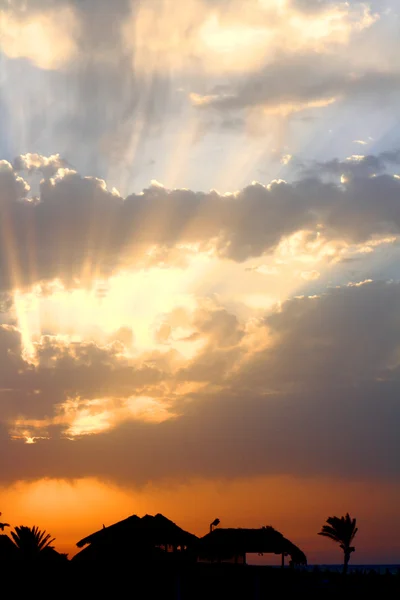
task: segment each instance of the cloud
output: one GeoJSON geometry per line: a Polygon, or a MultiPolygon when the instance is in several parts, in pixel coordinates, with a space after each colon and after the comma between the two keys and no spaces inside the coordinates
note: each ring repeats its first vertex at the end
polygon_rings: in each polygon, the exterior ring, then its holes
{"type": "Polygon", "coordinates": [[[36,444],[9,442],[3,432],[1,446],[10,459],[1,473],[2,481],[43,477],[72,477],[95,476],[127,485],[140,485],[150,481],[165,479],[183,480],[193,476],[227,478],[266,474],[331,475],[360,480],[367,478],[396,480],[398,476],[398,438],[397,434],[399,381],[394,359],[398,348],[397,313],[399,286],[375,283],[332,290],[320,298],[290,301],[282,307],[282,311],[266,319],[265,325],[277,335],[272,347],[251,359],[252,368],[242,366],[234,380],[226,379],[224,391],[189,394],[190,401],[180,405],[181,416],[159,423],[136,421],[126,422],[107,432],[81,437],[73,441],[57,438],[56,431],[52,440],[38,440],[36,444]]]}
{"type": "MultiPolygon", "coordinates": [[[[155,352],[133,357],[129,347],[118,339],[104,345],[97,344],[93,342],[73,342],[66,336],[43,336],[33,344],[33,356],[25,357],[21,333],[14,326],[0,325],[0,352],[3,357],[1,369],[2,375],[0,419],[10,424],[17,422],[19,428],[28,429],[38,427],[42,435],[51,424],[71,424],[72,408],[78,416],[89,407],[92,415],[104,412],[103,398],[112,398],[116,408],[121,407],[133,396],[143,396],[145,388],[149,391],[162,381],[167,382],[174,369],[174,352],[160,356],[155,352]]],[[[121,339],[121,333],[116,336],[121,339]]]]}
{"type": "Polygon", "coordinates": [[[132,53],[133,68],[134,72],[162,70],[184,71],[195,66],[207,71],[218,69],[225,72],[247,69],[266,60],[272,49],[277,50],[283,47],[295,52],[307,46],[316,49],[323,49],[326,45],[346,43],[352,32],[368,28],[377,18],[365,3],[322,2],[294,0],[282,2],[276,1],[267,3],[249,0],[244,13],[239,0],[230,0],[211,3],[207,0],[190,0],[175,13],[172,0],[150,0],[144,5],[136,1],[116,0],[111,11],[106,0],[88,0],[83,3],[49,0],[36,0],[28,5],[21,0],[11,3],[3,1],[3,23],[2,48],[12,57],[25,56],[42,68],[58,68],[73,61],[77,50],[96,57],[105,63],[116,56],[122,56],[128,51],[132,53]],[[115,49],[115,53],[107,53],[112,48],[111,39],[115,49]],[[53,52],[46,52],[50,44],[53,52]]]}
{"type": "Polygon", "coordinates": [[[14,152],[25,152],[27,147],[52,150],[55,145],[64,156],[72,157],[75,163],[93,173],[118,167],[119,174],[132,173],[132,163],[138,147],[144,145],[148,136],[157,129],[164,116],[164,108],[168,106],[169,78],[164,74],[144,77],[133,69],[131,53],[125,48],[122,29],[130,10],[130,0],[115,0],[112,5],[106,0],[76,2],[72,0],[37,0],[27,3],[22,0],[10,3],[3,0],[0,46],[5,56],[3,74],[3,109],[8,115],[7,131],[10,135],[9,147],[15,148],[14,152]]]}
{"type": "Polygon", "coordinates": [[[200,109],[212,109],[221,114],[233,116],[242,110],[255,111],[260,120],[262,115],[275,114],[285,116],[309,109],[323,108],[340,101],[351,103],[356,100],[363,106],[370,106],[381,99],[387,102],[393,94],[398,94],[400,90],[400,75],[397,71],[372,69],[371,67],[357,68],[349,71],[346,56],[340,57],[329,55],[299,52],[295,56],[285,53],[278,54],[274,62],[258,69],[244,78],[226,86],[222,92],[205,94],[192,93],[190,98],[194,106],[200,109]]]}
{"type": "Polygon", "coordinates": [[[123,29],[127,46],[131,48],[135,71],[168,71],[189,72],[196,66],[206,73],[236,73],[259,67],[269,60],[270,55],[284,49],[292,54],[307,48],[323,50],[332,45],[346,43],[353,30],[359,30],[370,26],[376,19],[365,4],[330,3],[318,7],[316,3],[308,6],[294,2],[260,2],[249,0],[244,13],[238,0],[211,4],[200,0],[190,0],[177,12],[173,12],[173,0],[165,0],[161,3],[149,2],[144,5],[132,4],[132,18],[125,23],[123,29]]]}
{"type": "Polygon", "coordinates": [[[20,2],[5,2],[6,6],[1,7],[0,38],[0,46],[3,52],[10,58],[28,58],[36,65],[43,69],[56,69],[77,58],[78,52],[77,39],[79,35],[79,22],[75,11],[72,6],[67,3],[61,3],[56,6],[54,2],[43,3],[43,10],[38,2],[31,3],[31,10],[27,9],[26,3],[20,2]]]}
{"type": "Polygon", "coordinates": [[[311,281],[316,280],[320,278],[320,274],[318,271],[314,270],[310,271],[305,271],[301,272],[301,277],[307,281],[311,281]]]}
{"type": "MultiPolygon", "coordinates": [[[[262,106],[274,114],[285,115],[311,108],[329,106],[342,92],[350,71],[359,74],[358,54],[351,52],[354,69],[349,69],[348,55],[338,63],[337,49],[345,50],[351,40],[370,30],[379,17],[363,2],[263,2],[248,0],[245,13],[240,0],[233,0],[211,3],[207,0],[189,0],[176,11],[173,0],[149,0],[145,3],[134,0],[114,0],[112,6],[105,0],[77,2],[62,0],[37,0],[27,3],[21,1],[3,4],[3,32],[0,45],[8,58],[4,66],[5,108],[13,115],[10,124],[10,145],[18,152],[27,148],[52,150],[56,141],[61,154],[92,173],[104,173],[106,168],[127,180],[140,174],[145,147],[154,145],[154,134],[159,140],[173,122],[176,127],[186,120],[202,129],[202,116],[192,111],[186,95],[178,90],[190,90],[200,98],[207,98],[210,90],[225,88],[229,91],[227,101],[236,106],[262,106]],[[29,63],[18,64],[16,71],[13,61],[18,58],[28,59],[29,63]],[[299,68],[298,53],[304,56],[304,65],[299,68]],[[298,83],[299,93],[295,94],[294,81],[298,83]]],[[[371,67],[367,71],[376,73],[376,80],[367,86],[366,96],[379,83],[385,94],[392,83],[385,84],[385,73],[371,67]]],[[[226,115],[221,119],[215,119],[215,125],[227,128],[241,123],[241,115],[226,115]]],[[[217,93],[216,106],[224,98],[217,93]]],[[[207,131],[214,121],[207,122],[207,131]]]]}
{"type": "MultiPolygon", "coordinates": [[[[185,393],[170,405],[174,414],[170,419],[143,419],[143,411],[158,410],[159,401],[139,400],[139,418],[126,418],[129,406],[126,401],[110,404],[110,400],[77,401],[79,411],[74,413],[75,426],[88,427],[87,417],[91,414],[104,418],[107,411],[114,410],[114,427],[98,434],[79,436],[73,441],[60,437],[60,428],[53,427],[46,440],[38,439],[33,445],[10,440],[4,429],[0,437],[1,454],[7,453],[9,460],[1,472],[2,482],[46,477],[69,478],[94,476],[128,485],[141,485],[149,481],[195,477],[234,478],[253,475],[282,474],[337,476],[354,479],[397,480],[399,473],[397,457],[399,444],[396,425],[399,417],[399,325],[397,316],[400,290],[399,283],[364,282],[328,290],[318,297],[290,299],[259,322],[257,327],[264,337],[264,348],[243,345],[243,337],[233,342],[238,349],[229,372],[219,377],[220,360],[215,366],[215,354],[206,362],[206,351],[189,361],[193,366],[183,372],[187,383],[200,370],[209,387],[185,393]]],[[[224,345],[217,350],[227,361],[232,361],[232,347],[224,345]]],[[[202,323],[210,323],[208,316],[202,323]]],[[[165,406],[165,395],[160,406],[165,406]]]]}
{"type": "MultiPolygon", "coordinates": [[[[57,152],[81,173],[105,178],[127,195],[133,182],[141,189],[154,174],[173,187],[178,180],[173,175],[183,162],[190,161],[199,146],[204,150],[214,135],[228,135],[238,141],[236,156],[241,153],[239,137],[243,132],[248,136],[276,133],[280,138],[295,135],[285,129],[286,122],[294,115],[296,119],[326,113],[330,115],[343,105],[371,106],[377,98],[386,105],[388,115],[396,113],[398,84],[396,36],[384,30],[389,20],[365,2],[263,2],[248,0],[245,13],[239,0],[212,2],[205,0],[189,0],[176,11],[172,0],[142,2],[125,0],[106,1],[38,0],[27,2],[2,3],[9,23],[50,23],[38,43],[28,44],[23,36],[13,36],[18,42],[18,58],[6,53],[3,66],[2,111],[6,125],[2,144],[9,161],[15,154],[28,152],[49,155],[57,152]],[[171,135],[180,137],[179,156],[171,152],[171,135]],[[165,171],[154,173],[149,163],[150,158],[165,171]],[[190,97],[197,98],[202,106],[192,107],[190,97]],[[60,38],[47,40],[51,30],[60,38]],[[52,51],[40,49],[50,43],[52,51]],[[63,20],[63,10],[72,16],[63,20]]],[[[207,188],[219,184],[207,169],[200,180],[190,169],[186,172],[185,186],[207,188]]],[[[235,189],[244,183],[241,169],[233,169],[235,176],[232,185],[235,189]]]]}
{"type": "Polygon", "coordinates": [[[8,423],[17,437],[39,438],[48,435],[49,426],[63,426],[67,435],[72,436],[81,433],[93,433],[112,428],[120,421],[134,418],[161,420],[172,417],[167,407],[181,392],[182,381],[196,381],[205,379],[201,374],[201,361],[213,361],[222,378],[221,360],[227,362],[228,351],[240,344],[244,334],[243,327],[235,316],[210,299],[199,300],[197,306],[191,313],[185,308],[176,308],[169,314],[162,316],[162,326],[156,329],[156,342],[161,345],[169,341],[170,349],[140,351],[132,346],[134,333],[128,327],[122,327],[109,337],[108,343],[97,343],[93,341],[75,340],[67,335],[42,335],[31,343],[31,351],[27,356],[22,333],[13,325],[0,325],[0,353],[3,357],[1,369],[2,377],[0,419],[8,423]],[[194,354],[180,353],[177,349],[194,342],[197,349],[194,354]],[[191,355],[199,357],[193,363],[191,355]]]}
{"type": "Polygon", "coordinates": [[[398,444],[393,416],[398,416],[398,407],[395,396],[397,390],[391,386],[375,384],[351,393],[351,399],[340,389],[334,395],[328,390],[324,396],[325,405],[322,409],[319,399],[305,400],[303,396],[272,398],[248,396],[246,403],[235,395],[227,395],[194,405],[185,417],[158,424],[136,422],[122,425],[108,433],[82,437],[75,441],[64,440],[40,441],[32,445],[15,442],[0,445],[6,450],[13,470],[3,469],[1,474],[2,482],[18,479],[31,479],[43,476],[74,478],[92,475],[108,481],[113,480],[123,485],[141,485],[149,481],[172,480],[182,481],[195,477],[231,479],[263,474],[332,475],[359,481],[370,478],[396,481],[398,477],[398,466],[395,459],[398,444]],[[382,393],[386,396],[385,404],[381,403],[382,393]]]}
{"type": "Polygon", "coordinates": [[[248,366],[244,366],[239,376],[253,388],[266,389],[278,383],[279,388],[300,389],[304,386],[320,390],[340,386],[356,388],[367,381],[392,380],[392,371],[397,365],[398,328],[396,322],[396,307],[400,285],[369,281],[329,290],[319,296],[294,298],[284,303],[279,311],[265,318],[266,335],[274,342],[263,351],[249,360],[248,366]]]}
{"type": "Polygon", "coordinates": [[[399,163],[399,151],[388,151],[376,156],[354,156],[344,161],[336,160],[310,165],[299,180],[293,182],[273,181],[267,186],[255,183],[231,194],[196,192],[185,189],[169,190],[157,184],[123,199],[114,188],[110,191],[103,179],[84,177],[67,167],[58,155],[47,159],[34,154],[17,158],[14,165],[29,171],[39,170],[45,177],[40,184],[39,196],[31,196],[29,184],[4,160],[0,166],[0,211],[2,225],[0,239],[3,249],[0,260],[0,285],[3,291],[21,289],[39,282],[59,279],[66,287],[91,286],[96,280],[106,278],[122,269],[146,268],[159,263],[184,266],[192,255],[201,252],[238,262],[273,252],[279,245],[301,231],[309,231],[311,235],[322,235],[325,241],[341,240],[347,244],[356,244],[399,232],[400,220],[398,201],[400,179],[383,172],[386,166],[399,163]],[[341,176],[345,185],[324,180],[325,174],[341,176]]]}
{"type": "Polygon", "coordinates": [[[362,177],[366,178],[375,175],[383,173],[390,168],[397,168],[400,164],[400,150],[393,150],[391,151],[385,151],[377,155],[352,155],[343,160],[334,159],[326,162],[317,162],[312,166],[305,169],[305,172],[311,175],[329,174],[339,176],[343,176],[348,179],[350,177],[362,177]]]}
{"type": "Polygon", "coordinates": [[[42,156],[36,153],[27,153],[27,154],[16,157],[13,163],[13,169],[17,172],[26,171],[30,173],[38,171],[47,177],[51,177],[57,174],[60,169],[67,169],[71,166],[65,160],[61,159],[60,155],[58,154],[47,157],[42,156]]]}
{"type": "MultiPolygon", "coordinates": [[[[399,283],[371,282],[381,247],[396,241],[400,228],[398,150],[305,162],[297,153],[298,143],[270,151],[264,139],[259,147],[275,156],[275,179],[264,185],[256,182],[237,189],[253,162],[253,149],[240,136],[247,122],[259,133],[264,119],[281,123],[299,113],[336,115],[340,107],[362,111],[378,105],[388,114],[396,114],[400,79],[397,67],[398,41],[377,3],[295,0],[268,2],[229,0],[189,0],[178,8],[172,0],[142,2],[115,0],[1,2],[0,46],[3,53],[2,98],[6,160],[0,163],[0,455],[8,457],[0,472],[1,482],[43,477],[70,478],[94,476],[132,486],[155,480],[200,477],[232,478],[276,473],[398,480],[399,357],[398,330],[399,283]],[[203,131],[220,126],[229,133],[232,150],[224,166],[232,193],[208,190],[206,168],[198,191],[191,186],[188,146],[203,131]],[[181,169],[185,188],[173,189],[153,181],[144,189],[131,183],[150,159],[143,150],[148,143],[154,165],[167,158],[181,169]],[[335,286],[334,261],[353,260],[364,255],[362,276],[340,272],[351,284],[323,289],[327,264],[335,286]],[[91,322],[79,288],[88,289],[99,304],[111,295],[111,286],[122,301],[97,312],[91,322]],[[192,269],[190,284],[183,286],[187,301],[175,297],[168,279],[174,269],[192,269]],[[180,158],[170,151],[182,129],[185,137],[180,158]],[[122,275],[134,270],[142,272],[135,281],[124,282],[122,275]],[[142,309],[151,294],[158,297],[147,312],[142,309]],[[317,289],[314,297],[303,295],[310,285],[317,289]],[[41,305],[29,312],[23,302],[41,305]],[[210,269],[203,281],[202,260],[210,269]],[[243,153],[248,163],[237,161],[243,153]]],[[[350,131],[348,139],[360,143],[371,131],[350,131]]],[[[309,132],[324,144],[324,125],[309,132]]],[[[212,170],[222,170],[205,144],[212,170]]],[[[224,150],[224,132],[217,143],[224,150]]]]}
{"type": "MultiPolygon", "coordinates": [[[[297,113],[307,111],[307,115],[315,115],[328,107],[330,116],[341,110],[372,110],[384,103],[389,113],[396,113],[395,104],[400,91],[400,75],[393,59],[399,49],[398,40],[390,24],[388,15],[382,14],[378,5],[372,8],[370,3],[308,2],[287,2],[279,14],[283,16],[287,10],[285,24],[277,39],[272,43],[273,49],[255,65],[248,65],[248,70],[235,77],[225,78],[222,86],[211,81],[193,90],[190,98],[198,113],[212,113],[216,121],[220,119],[244,117],[251,123],[255,120],[259,127],[249,127],[248,131],[258,132],[263,122],[269,124],[268,132],[271,128],[270,115],[278,115],[284,120],[297,113]],[[289,31],[302,23],[300,32],[289,31]]],[[[273,30],[279,17],[268,31],[273,30]]]]}
{"type": "Polygon", "coordinates": [[[255,272],[259,273],[263,275],[272,276],[277,275],[279,274],[279,270],[276,266],[272,265],[273,266],[262,264],[257,266],[251,267],[247,267],[246,270],[255,272]]]}

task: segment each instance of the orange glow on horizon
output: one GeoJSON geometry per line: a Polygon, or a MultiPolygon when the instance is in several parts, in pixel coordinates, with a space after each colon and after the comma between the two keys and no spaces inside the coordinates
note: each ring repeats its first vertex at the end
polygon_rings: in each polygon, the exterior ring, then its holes
{"type": "MultiPolygon", "coordinates": [[[[400,524],[397,507],[400,499],[400,485],[357,483],[324,479],[303,479],[286,476],[272,476],[230,481],[218,481],[195,480],[182,485],[172,481],[157,485],[150,484],[138,489],[121,488],[89,478],[71,482],[59,480],[41,480],[31,483],[19,483],[8,488],[2,488],[2,514],[13,525],[36,525],[52,534],[56,539],[55,546],[58,551],[68,553],[70,558],[77,552],[76,542],[88,534],[134,514],[140,515],[162,513],[184,529],[201,536],[208,532],[209,524],[217,515],[221,522],[221,527],[259,527],[271,524],[306,553],[310,564],[341,563],[340,550],[317,534],[328,516],[347,512],[356,517],[359,528],[356,543],[356,554],[352,560],[354,564],[386,563],[390,556],[400,558],[400,549],[396,533],[400,524]]],[[[263,563],[275,564],[277,558],[272,555],[262,558],[263,563]]]]}

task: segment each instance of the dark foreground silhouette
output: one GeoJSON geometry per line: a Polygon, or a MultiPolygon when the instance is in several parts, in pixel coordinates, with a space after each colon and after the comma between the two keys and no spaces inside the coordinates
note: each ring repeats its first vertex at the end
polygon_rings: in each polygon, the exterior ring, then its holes
{"type": "Polygon", "coordinates": [[[348,570],[348,564],[352,553],[355,552],[355,548],[352,544],[358,530],[356,526],[356,519],[351,519],[350,515],[347,513],[345,517],[338,518],[337,516],[327,518],[327,524],[323,526],[319,534],[320,535],[328,538],[337,543],[338,543],[344,554],[343,570],[343,574],[346,574],[348,570]]]}
{"type": "Polygon", "coordinates": [[[286,599],[292,597],[323,599],[328,598],[377,598],[382,599],[399,597],[400,589],[400,575],[348,574],[345,578],[341,573],[315,572],[298,572],[288,567],[284,569],[258,566],[227,564],[204,564],[174,565],[122,562],[108,568],[67,561],[62,564],[12,565],[2,564],[3,577],[11,587],[18,590],[18,597],[31,596],[46,588],[53,597],[59,598],[73,594],[73,598],[124,598],[176,600],[265,600],[277,597],[286,599]]]}
{"type": "MultiPolygon", "coordinates": [[[[218,528],[219,519],[215,519],[210,527],[210,532],[201,538],[185,531],[161,514],[141,518],[135,515],[90,534],[76,544],[82,550],[71,560],[56,551],[50,535],[36,527],[16,527],[10,536],[0,534],[0,562],[5,590],[9,589],[16,597],[34,596],[45,588],[56,598],[71,595],[75,598],[160,598],[164,600],[224,600],[265,600],[274,596],[288,598],[294,595],[309,598],[356,598],[369,597],[389,598],[398,597],[400,590],[400,574],[355,573],[345,574],[315,569],[311,572],[305,570],[307,559],[301,550],[272,527],[253,529],[218,528]],[[282,568],[246,565],[246,554],[251,552],[279,554],[282,560],[282,568]],[[286,555],[290,560],[289,565],[283,568],[286,555]]],[[[344,553],[345,567],[352,549],[350,545],[356,533],[355,521],[347,515],[341,518],[330,517],[320,533],[339,543],[344,553]]]]}
{"type": "Polygon", "coordinates": [[[246,561],[246,553],[271,553],[281,555],[283,564],[286,556],[290,556],[291,564],[307,565],[306,555],[296,546],[271,526],[256,529],[240,528],[215,528],[219,523],[218,518],[214,521],[208,534],[200,538],[184,530],[161,514],[155,516],[147,515],[141,518],[133,515],[109,527],[105,527],[80,540],[76,545],[83,549],[71,560],[75,562],[103,564],[107,566],[128,558],[132,561],[185,564],[202,562],[213,563],[229,562],[243,565],[246,561]]]}

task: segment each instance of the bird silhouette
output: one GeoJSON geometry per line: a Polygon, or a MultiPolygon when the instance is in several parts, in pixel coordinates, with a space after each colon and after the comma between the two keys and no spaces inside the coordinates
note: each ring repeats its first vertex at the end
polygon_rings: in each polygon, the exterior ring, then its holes
{"type": "Polygon", "coordinates": [[[3,531],[4,531],[5,526],[6,527],[10,527],[11,526],[7,523],[0,523],[0,530],[3,531]]]}

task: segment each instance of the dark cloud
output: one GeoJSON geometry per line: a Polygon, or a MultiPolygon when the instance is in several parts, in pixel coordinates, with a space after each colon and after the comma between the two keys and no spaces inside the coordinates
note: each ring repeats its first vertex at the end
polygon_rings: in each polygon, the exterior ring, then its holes
{"type": "MultiPolygon", "coordinates": [[[[203,341],[203,346],[193,361],[188,362],[176,372],[176,379],[180,382],[200,382],[211,387],[223,384],[225,379],[230,373],[243,352],[240,346],[245,334],[243,325],[236,315],[230,313],[224,308],[210,303],[195,311],[192,318],[188,320],[187,327],[193,330],[191,334],[180,339],[183,341],[203,341]]],[[[176,311],[173,311],[170,322],[175,325],[180,322],[176,317],[176,311]]]]}
{"type": "Polygon", "coordinates": [[[386,104],[390,101],[391,95],[400,93],[400,75],[397,71],[389,72],[375,71],[370,69],[356,71],[349,69],[348,58],[315,53],[299,53],[293,55],[281,54],[269,65],[234,82],[221,93],[212,92],[203,98],[194,96],[194,103],[199,110],[213,109],[221,112],[225,121],[227,110],[229,115],[235,115],[239,110],[258,108],[295,113],[319,103],[319,106],[324,106],[324,102],[342,101],[353,102],[366,106],[382,101],[386,104]]]}
{"type": "Polygon", "coordinates": [[[168,355],[159,360],[156,352],[145,355],[136,360],[126,358],[123,353],[132,341],[132,333],[122,329],[115,333],[115,339],[105,346],[99,346],[93,342],[67,343],[50,336],[43,336],[35,348],[35,360],[33,364],[25,355],[20,332],[14,326],[0,325],[0,356],[2,357],[0,369],[0,419],[11,423],[20,416],[26,419],[43,420],[53,418],[59,411],[60,405],[69,399],[80,398],[86,400],[109,397],[126,398],[132,395],[139,395],[142,391],[169,379],[172,373],[168,355]]]}
{"type": "Polygon", "coordinates": [[[326,162],[316,162],[313,166],[305,168],[303,171],[309,175],[320,175],[324,173],[333,175],[339,177],[343,175],[346,177],[362,177],[366,178],[386,171],[391,167],[397,167],[400,163],[400,150],[384,151],[377,155],[357,155],[351,156],[345,160],[334,159],[326,162]]]}
{"type": "Polygon", "coordinates": [[[389,479],[397,481],[399,474],[397,456],[400,451],[396,425],[400,416],[398,400],[399,386],[387,383],[370,383],[365,387],[354,389],[342,388],[328,389],[318,396],[301,394],[269,396],[221,394],[213,398],[198,397],[186,415],[160,424],[127,423],[108,433],[82,437],[74,441],[59,439],[38,442],[30,446],[19,442],[10,442],[5,435],[1,444],[3,456],[7,455],[9,463],[0,475],[3,482],[44,477],[69,478],[93,476],[127,485],[141,485],[152,481],[177,479],[181,481],[199,477],[232,478],[274,474],[295,474],[299,476],[333,476],[355,480],[376,479],[389,479]]]}
{"type": "MultiPolygon", "coordinates": [[[[2,226],[0,240],[3,249],[0,260],[0,285],[4,291],[43,280],[62,279],[67,286],[90,285],[95,277],[107,277],[121,267],[150,266],[147,251],[157,245],[160,260],[184,265],[189,251],[186,247],[179,251],[176,244],[196,244],[199,250],[213,250],[219,257],[241,261],[273,251],[282,239],[302,229],[320,229],[328,239],[343,239],[351,243],[364,241],[375,235],[398,231],[400,226],[399,179],[384,173],[370,177],[373,171],[382,171],[385,164],[399,162],[399,153],[394,151],[358,160],[334,161],[312,165],[312,176],[308,173],[293,183],[273,182],[268,186],[253,184],[234,194],[222,195],[214,191],[206,193],[182,189],[168,190],[155,184],[138,194],[132,194],[123,199],[115,192],[110,192],[103,181],[88,177],[81,178],[75,171],[61,169],[56,176],[41,181],[39,198],[27,199],[28,191],[26,182],[14,172],[8,163],[3,163],[0,173],[0,210],[2,226]],[[343,175],[353,174],[344,187],[322,179],[326,173],[338,175],[342,171],[343,175]]],[[[39,164],[39,170],[54,170],[57,166],[50,162],[47,166],[39,164]]]]}
{"type": "Polygon", "coordinates": [[[332,288],[320,296],[295,298],[284,303],[280,311],[265,318],[266,334],[275,342],[267,349],[257,354],[239,373],[236,385],[243,385],[253,389],[283,388],[298,389],[304,386],[321,390],[337,386],[356,388],[372,380],[391,379],[391,369],[396,365],[400,334],[397,312],[400,295],[400,285],[377,282],[368,283],[332,288]]]}
{"type": "MultiPolygon", "coordinates": [[[[8,457],[0,472],[2,482],[42,477],[71,478],[94,476],[128,485],[140,485],[153,480],[204,477],[230,478],[283,473],[310,476],[338,476],[354,480],[375,479],[397,480],[400,473],[397,457],[400,450],[397,426],[400,415],[399,393],[400,387],[398,356],[400,334],[398,315],[400,284],[377,282],[332,289],[320,297],[295,299],[285,302],[280,310],[266,317],[259,327],[265,330],[266,349],[254,353],[243,362],[243,352],[237,354],[229,370],[220,378],[214,360],[204,361],[207,351],[192,360],[192,367],[202,373],[211,386],[200,392],[189,393],[175,402],[176,417],[162,423],[127,422],[106,433],[78,437],[75,441],[63,439],[63,427],[52,429],[52,438],[29,445],[10,440],[4,429],[0,437],[1,455],[8,457]],[[218,382],[218,393],[211,387],[218,382]]],[[[229,356],[231,348],[221,348],[217,351],[229,356]]],[[[193,380],[192,373],[188,368],[186,382],[193,380]]],[[[83,350],[83,364],[88,350],[83,350]]]]}

